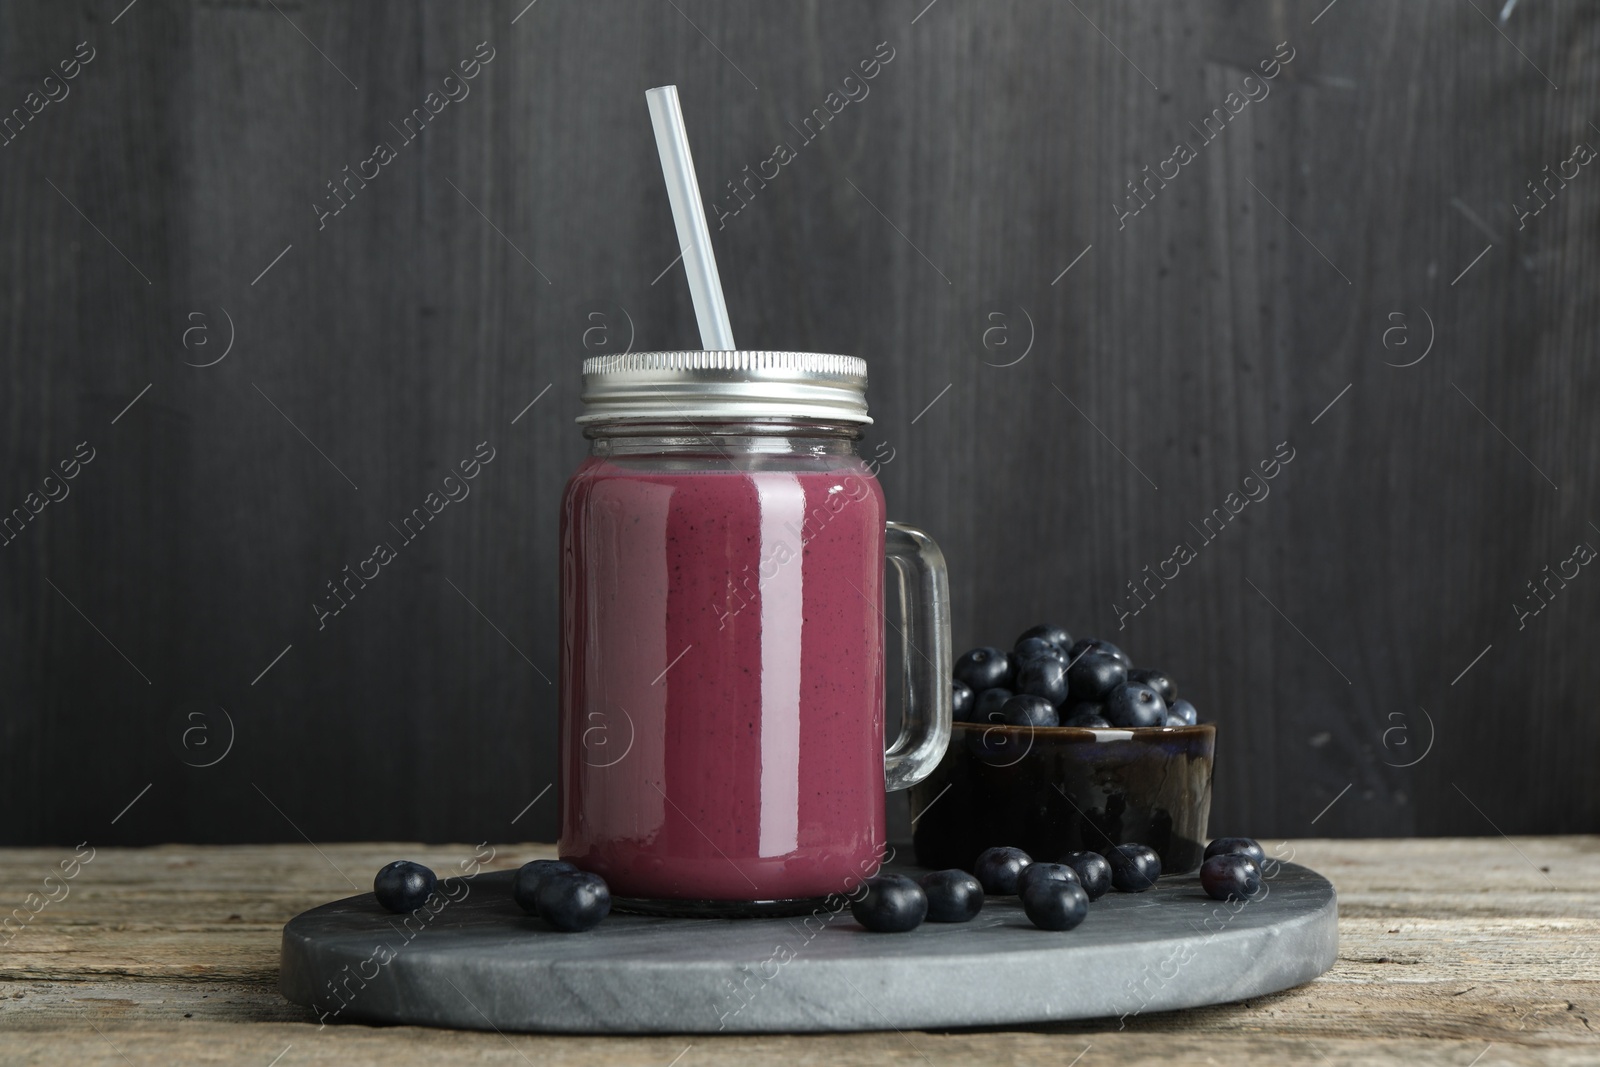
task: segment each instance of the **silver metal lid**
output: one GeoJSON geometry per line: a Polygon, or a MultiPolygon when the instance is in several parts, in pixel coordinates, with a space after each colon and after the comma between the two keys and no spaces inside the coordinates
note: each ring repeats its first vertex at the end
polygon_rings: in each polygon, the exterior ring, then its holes
{"type": "Polygon", "coordinates": [[[702,419],[791,418],[869,424],[865,394],[868,371],[865,360],[852,356],[803,352],[688,350],[631,353],[587,358],[583,364],[583,401],[587,411],[575,421],[581,424],[625,420],[668,421],[702,419]]]}

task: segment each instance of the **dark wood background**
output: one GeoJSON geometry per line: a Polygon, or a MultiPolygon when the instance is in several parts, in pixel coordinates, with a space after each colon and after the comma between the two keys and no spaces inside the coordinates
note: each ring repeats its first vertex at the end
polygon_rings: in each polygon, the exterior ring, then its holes
{"type": "Polygon", "coordinates": [[[707,196],[790,140],[798,155],[715,238],[737,336],[748,346],[859,353],[872,364],[873,447],[894,449],[882,476],[895,516],[934,532],[951,564],[958,647],[1004,641],[1039,618],[1118,640],[1140,661],[1164,666],[1221,731],[1213,829],[1269,836],[1594,831],[1599,823],[1600,576],[1584,567],[1544,610],[1518,621],[1527,583],[1600,538],[1595,489],[1600,173],[1587,166],[1521,227],[1513,207],[1596,130],[1600,10],[1575,2],[1312,0],[1210,4],[941,0],[769,4],[674,2],[323,3],[310,0],[39,0],[0,7],[5,112],[87,40],[96,57],[1,150],[4,510],[19,506],[84,441],[96,457],[0,554],[0,836],[6,843],[549,838],[554,833],[555,504],[585,445],[575,426],[582,355],[693,344],[696,336],[642,92],[677,82],[707,196]],[[497,451],[479,479],[322,631],[311,604],[484,440],[497,451]],[[1113,603],[1285,441],[1294,461],[1122,631],[1113,603]],[[1208,146],[1190,131],[1283,42],[1295,58],[1208,146]],[[883,42],[895,56],[812,144],[791,129],[883,42]],[[411,144],[392,129],[483,42],[495,57],[411,144]],[[1115,204],[1183,138],[1199,156],[1121,229],[1115,204]],[[382,140],[398,157],[320,229],[314,204],[382,140]]]}

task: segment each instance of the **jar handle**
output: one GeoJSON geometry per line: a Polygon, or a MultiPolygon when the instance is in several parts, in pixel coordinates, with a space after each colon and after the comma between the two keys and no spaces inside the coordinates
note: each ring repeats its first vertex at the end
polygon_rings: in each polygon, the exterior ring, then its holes
{"type": "Polygon", "coordinates": [[[947,568],[941,551],[926,532],[890,521],[886,529],[886,556],[900,577],[900,611],[903,642],[904,676],[901,733],[885,753],[886,788],[891,791],[906,788],[929,776],[943,756],[952,734],[952,656],[947,568]]]}

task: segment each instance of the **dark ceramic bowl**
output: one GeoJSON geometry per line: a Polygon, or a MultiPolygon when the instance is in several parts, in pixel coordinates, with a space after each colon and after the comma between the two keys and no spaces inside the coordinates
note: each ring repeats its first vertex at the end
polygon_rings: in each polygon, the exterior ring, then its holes
{"type": "Polygon", "coordinates": [[[1035,728],[956,723],[945,756],[932,775],[911,789],[915,858],[923,867],[971,869],[979,853],[992,846],[1017,846],[1039,861],[1052,862],[1068,851],[1105,852],[1117,843],[1138,842],[1153,848],[1161,858],[1163,873],[1186,873],[1199,867],[1203,857],[1211,797],[1215,725],[1108,730],[1063,727],[1035,728]]]}

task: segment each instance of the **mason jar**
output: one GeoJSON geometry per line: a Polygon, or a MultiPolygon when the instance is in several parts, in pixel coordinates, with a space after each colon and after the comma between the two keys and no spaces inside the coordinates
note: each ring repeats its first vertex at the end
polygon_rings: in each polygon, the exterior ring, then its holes
{"type": "Polygon", "coordinates": [[[618,908],[664,914],[775,914],[801,912],[875,874],[886,853],[885,791],[906,788],[933,771],[952,733],[947,575],[940,551],[922,531],[886,521],[885,500],[873,468],[857,452],[867,417],[865,361],[852,356],[776,351],[635,352],[585,360],[582,426],[591,452],[566,485],[561,512],[560,856],[607,879],[618,908]],[[885,624],[902,632],[904,684],[899,737],[885,750],[885,624]],[[886,560],[898,579],[892,606],[885,594],[886,560]]]}

